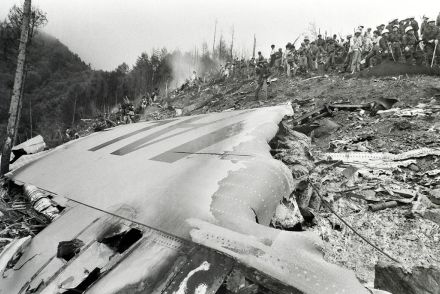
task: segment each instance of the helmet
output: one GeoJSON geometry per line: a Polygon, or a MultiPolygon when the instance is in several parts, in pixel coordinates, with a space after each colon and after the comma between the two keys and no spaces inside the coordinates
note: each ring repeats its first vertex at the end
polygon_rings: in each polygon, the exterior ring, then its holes
{"type": "Polygon", "coordinates": [[[305,36],[304,38],[304,42],[306,40],[310,40],[308,36],[305,36]]]}
{"type": "Polygon", "coordinates": [[[405,33],[410,32],[408,31],[414,30],[412,26],[409,26],[405,28],[405,33]]]}
{"type": "Polygon", "coordinates": [[[399,28],[399,26],[395,24],[394,26],[393,24],[393,30],[395,28],[399,28]]]}
{"type": "Polygon", "coordinates": [[[389,33],[389,30],[388,29],[385,29],[382,31],[382,35],[386,33],[389,33]]]}
{"type": "Polygon", "coordinates": [[[352,35],[350,33],[348,36],[347,34],[347,39],[352,37],[352,35]]]}
{"type": "Polygon", "coordinates": [[[361,30],[357,29],[355,32],[355,34],[361,34],[362,33],[361,30]]]}

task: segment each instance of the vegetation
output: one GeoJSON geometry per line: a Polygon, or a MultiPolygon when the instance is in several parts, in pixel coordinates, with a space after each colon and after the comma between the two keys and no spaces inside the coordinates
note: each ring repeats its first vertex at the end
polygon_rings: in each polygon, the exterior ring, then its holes
{"type": "MultiPolygon", "coordinates": [[[[211,69],[221,60],[229,59],[229,51],[222,37],[213,55],[207,50],[207,44],[203,44],[201,54],[196,50],[190,53],[183,53],[177,50],[170,53],[165,49],[155,50],[150,54],[142,53],[131,68],[125,62],[112,71],[93,70],[77,55],[73,53],[57,39],[36,29],[47,22],[45,13],[33,7],[33,19],[31,23],[32,40],[28,49],[25,85],[23,91],[21,118],[17,138],[17,144],[38,134],[42,134],[49,146],[55,146],[62,142],[62,135],[67,127],[73,127],[81,118],[92,118],[104,112],[113,111],[126,95],[132,100],[137,100],[158,88],[163,96],[166,88],[176,88],[188,77],[194,69],[203,74],[211,69]]],[[[15,6],[10,10],[7,20],[0,22],[0,142],[3,142],[8,115],[8,110],[13,84],[21,22],[21,10],[15,6]]]]}

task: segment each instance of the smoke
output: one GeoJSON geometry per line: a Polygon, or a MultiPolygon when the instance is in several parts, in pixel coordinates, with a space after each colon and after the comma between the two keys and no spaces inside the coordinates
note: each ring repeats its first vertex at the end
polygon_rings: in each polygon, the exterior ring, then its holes
{"type": "Polygon", "coordinates": [[[179,87],[192,77],[194,70],[197,76],[202,78],[210,74],[215,74],[219,72],[220,65],[224,65],[225,61],[221,61],[216,58],[212,58],[208,53],[201,55],[188,53],[182,54],[178,51],[174,52],[169,60],[169,65],[172,70],[172,80],[169,85],[169,90],[175,89],[179,87]]]}

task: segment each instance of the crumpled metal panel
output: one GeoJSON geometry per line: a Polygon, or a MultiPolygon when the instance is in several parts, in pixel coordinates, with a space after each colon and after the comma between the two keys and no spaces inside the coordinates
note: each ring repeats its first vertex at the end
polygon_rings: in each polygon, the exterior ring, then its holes
{"type": "MultiPolygon", "coordinates": [[[[226,253],[239,261],[305,293],[339,293],[367,293],[351,272],[324,262],[317,237],[310,233],[278,231],[267,226],[278,202],[293,190],[293,180],[288,168],[270,155],[268,143],[275,135],[282,117],[293,113],[289,105],[249,110],[219,113],[153,122],[126,125],[92,135],[64,145],[29,165],[14,171],[9,176],[14,180],[31,184],[54,193],[112,212],[172,235],[199,243],[226,253]]],[[[105,293],[116,293],[128,285],[136,287],[157,268],[157,273],[169,267],[154,258],[164,255],[163,260],[175,260],[179,256],[160,247],[145,247],[140,243],[139,247],[117,264],[98,281],[99,289],[109,289],[105,293]],[[141,271],[143,261],[148,266],[141,271]]],[[[8,283],[24,284],[39,267],[32,263],[24,277],[19,274],[10,275],[8,283]]],[[[46,251],[47,247],[31,246],[33,252],[46,251]]],[[[45,232],[38,234],[50,239],[56,239],[45,232]]],[[[159,277],[154,275],[147,281],[158,281],[159,277]]],[[[57,225],[64,216],[48,227],[57,225]]],[[[62,229],[75,228],[74,223],[62,229]]],[[[208,267],[202,263],[200,270],[208,267]]]]}
{"type": "Polygon", "coordinates": [[[13,153],[15,151],[21,150],[27,154],[34,154],[43,151],[46,147],[46,145],[42,136],[38,135],[20,144],[13,147],[12,149],[13,153]]]}

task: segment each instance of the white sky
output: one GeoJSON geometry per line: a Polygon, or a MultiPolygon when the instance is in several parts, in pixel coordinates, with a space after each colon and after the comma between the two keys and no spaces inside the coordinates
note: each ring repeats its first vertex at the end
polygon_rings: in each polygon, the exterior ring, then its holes
{"type": "MultiPolygon", "coordinates": [[[[295,39],[300,33],[307,32],[310,23],[314,22],[324,35],[326,30],[330,33],[350,34],[357,25],[376,26],[389,21],[393,18],[402,18],[413,15],[420,22],[421,16],[425,14],[430,17],[436,17],[440,10],[440,0],[422,0],[418,1],[398,0],[387,1],[379,0],[356,1],[342,0],[327,1],[322,0],[147,0],[33,0],[32,4],[47,12],[48,24],[44,30],[57,38],[83,59],[97,69],[111,70],[124,61],[131,66],[142,51],[151,52],[152,48],[166,47],[170,50],[178,48],[184,51],[193,50],[195,46],[201,47],[202,41],[207,41],[210,49],[212,46],[215,19],[218,20],[217,33],[222,32],[229,44],[231,37],[231,27],[235,27],[235,47],[239,53],[252,52],[253,34],[257,35],[257,51],[261,50],[266,57],[269,53],[271,43],[284,48],[286,43],[295,39]]],[[[0,19],[4,19],[13,4],[22,4],[23,0],[0,0],[0,19]]]]}

